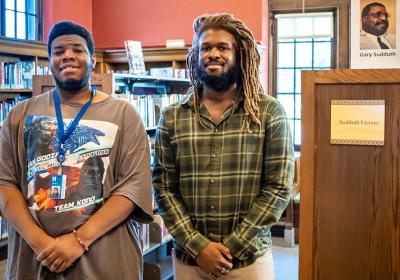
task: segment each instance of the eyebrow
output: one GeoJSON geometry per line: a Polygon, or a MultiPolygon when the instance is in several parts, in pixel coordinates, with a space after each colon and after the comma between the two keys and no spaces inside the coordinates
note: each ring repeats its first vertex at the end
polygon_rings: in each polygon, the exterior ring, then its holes
{"type": "MultiPolygon", "coordinates": [[[[234,43],[230,44],[232,43],[224,42],[220,42],[215,45],[222,46],[220,45],[232,46],[230,45],[234,46],[234,43]]],[[[210,43],[208,42],[204,42],[200,45],[202,46],[206,45],[210,45],[210,43]]]]}
{"type": "Polygon", "coordinates": [[[57,49],[58,48],[64,48],[65,46],[72,45],[74,47],[84,47],[84,45],[80,43],[75,43],[71,44],[67,43],[68,44],[62,44],[53,46],[53,48],[57,49]]]}

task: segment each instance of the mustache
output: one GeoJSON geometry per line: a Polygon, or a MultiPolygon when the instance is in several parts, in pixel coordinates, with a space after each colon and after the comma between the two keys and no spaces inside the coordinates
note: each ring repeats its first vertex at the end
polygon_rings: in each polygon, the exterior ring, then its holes
{"type": "Polygon", "coordinates": [[[210,65],[223,65],[223,62],[221,61],[209,61],[204,64],[206,67],[210,65]]]}
{"type": "Polygon", "coordinates": [[[381,25],[388,26],[389,22],[388,24],[388,21],[380,21],[382,22],[378,22],[374,25],[379,26],[381,25]]]}

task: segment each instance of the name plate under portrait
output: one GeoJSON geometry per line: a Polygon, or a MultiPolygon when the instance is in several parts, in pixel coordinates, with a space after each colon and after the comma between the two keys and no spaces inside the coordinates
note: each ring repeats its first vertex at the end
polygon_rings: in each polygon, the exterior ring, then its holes
{"type": "Polygon", "coordinates": [[[377,145],[384,146],[385,100],[331,100],[331,144],[371,145],[377,145]]]}

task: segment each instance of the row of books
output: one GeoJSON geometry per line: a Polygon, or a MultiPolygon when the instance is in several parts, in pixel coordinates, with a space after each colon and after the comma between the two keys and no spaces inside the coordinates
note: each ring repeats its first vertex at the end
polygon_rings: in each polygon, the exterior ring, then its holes
{"type": "MultiPolygon", "coordinates": [[[[190,79],[189,69],[181,69],[169,67],[165,67],[167,68],[152,68],[149,70],[144,72],[143,75],[147,75],[152,77],[167,78],[188,79],[190,79]]],[[[128,70],[119,70],[113,71],[115,70],[109,70],[108,73],[125,74],[130,74],[132,73],[128,70]]]]}
{"type": "Polygon", "coordinates": [[[156,77],[169,78],[189,79],[189,70],[187,69],[182,69],[170,67],[164,67],[162,68],[150,68],[149,72],[150,76],[156,77]]]}
{"type": "Polygon", "coordinates": [[[162,111],[165,107],[178,101],[182,96],[178,94],[172,94],[150,95],[137,95],[127,93],[129,94],[115,94],[116,98],[122,99],[132,104],[136,109],[141,117],[145,127],[153,127],[157,125],[162,111]]]}
{"type": "Polygon", "coordinates": [[[35,69],[35,61],[20,61],[10,62],[2,61],[0,64],[0,89],[32,89],[32,78],[35,73],[39,75],[45,75],[49,74],[49,70],[48,66],[44,66],[40,65],[35,69]]]}
{"type": "Polygon", "coordinates": [[[8,238],[8,225],[5,219],[1,217],[0,218],[0,240],[4,240],[4,239],[8,238]]]}
{"type": "Polygon", "coordinates": [[[152,224],[146,224],[136,223],[136,227],[140,245],[141,246],[142,252],[146,253],[146,251],[150,250],[152,246],[158,244],[163,243],[167,241],[171,238],[167,229],[160,215],[153,215],[154,221],[152,224]]]}
{"type": "Polygon", "coordinates": [[[3,125],[3,123],[10,110],[19,103],[29,98],[28,96],[18,95],[13,98],[8,98],[0,101],[0,127],[4,126],[3,125]]]}

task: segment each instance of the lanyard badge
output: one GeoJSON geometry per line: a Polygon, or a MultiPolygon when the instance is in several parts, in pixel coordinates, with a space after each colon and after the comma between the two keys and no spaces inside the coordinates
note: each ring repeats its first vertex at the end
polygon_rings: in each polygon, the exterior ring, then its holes
{"type": "Polygon", "coordinates": [[[77,126],[79,122],[89,107],[95,95],[96,91],[94,87],[92,87],[91,96],[90,100],[85,104],[83,105],[81,109],[77,115],[69,125],[66,131],[64,129],[64,125],[61,108],[60,102],[57,90],[55,88],[53,95],[53,99],[57,120],[57,139],[55,147],[57,154],[57,161],[59,162],[60,166],[58,174],[52,175],[50,185],[50,198],[55,199],[65,199],[66,183],[67,179],[66,175],[62,175],[62,165],[66,158],[66,153],[64,145],[66,141],[71,135],[77,126]]]}
{"type": "Polygon", "coordinates": [[[55,199],[63,199],[65,198],[66,184],[66,175],[56,174],[51,176],[50,189],[50,198],[55,199]]]}
{"type": "Polygon", "coordinates": [[[57,89],[54,90],[53,96],[53,100],[55,108],[57,120],[57,139],[58,139],[56,147],[56,151],[58,152],[57,159],[61,167],[66,158],[65,148],[64,150],[64,145],[66,141],[71,135],[77,126],[79,122],[91,104],[92,100],[95,95],[95,89],[96,88],[92,87],[91,96],[90,100],[85,104],[81,108],[77,115],[69,125],[66,131],[64,129],[64,124],[62,114],[61,107],[58,94],[57,89]]]}

